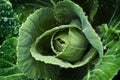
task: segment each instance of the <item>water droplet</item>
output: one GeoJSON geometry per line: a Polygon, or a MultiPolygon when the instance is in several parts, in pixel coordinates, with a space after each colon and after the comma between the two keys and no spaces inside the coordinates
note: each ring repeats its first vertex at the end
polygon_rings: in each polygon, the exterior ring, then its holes
{"type": "Polygon", "coordinates": [[[1,51],[1,55],[2,54],[5,52],[1,51]]]}
{"type": "Polygon", "coordinates": [[[3,34],[0,36],[3,37],[3,34]]]}
{"type": "Polygon", "coordinates": [[[10,12],[7,12],[7,15],[10,15],[10,12]]]}
{"type": "Polygon", "coordinates": [[[107,50],[107,46],[103,46],[103,49],[106,50],[107,50]]]}
{"type": "Polygon", "coordinates": [[[10,26],[12,24],[10,20],[9,23],[10,26]]]}
{"type": "Polygon", "coordinates": [[[10,44],[8,47],[11,48],[10,44]]]}
{"type": "Polygon", "coordinates": [[[114,49],[117,51],[118,51],[118,48],[114,49]]]}
{"type": "Polygon", "coordinates": [[[6,18],[5,16],[3,19],[4,22],[7,22],[8,20],[7,16],[6,18]]]}
{"type": "Polygon", "coordinates": [[[22,6],[22,9],[25,9],[25,6],[22,6]]]}
{"type": "Polygon", "coordinates": [[[6,11],[2,10],[1,13],[4,13],[6,11]]]}
{"type": "Polygon", "coordinates": [[[17,24],[15,21],[14,23],[15,27],[17,24]]]}

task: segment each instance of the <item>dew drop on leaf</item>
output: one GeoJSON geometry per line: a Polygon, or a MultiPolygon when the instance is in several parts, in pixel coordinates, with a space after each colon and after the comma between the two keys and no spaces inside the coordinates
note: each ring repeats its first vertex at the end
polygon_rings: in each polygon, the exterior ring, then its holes
{"type": "Polygon", "coordinates": [[[7,22],[8,20],[7,16],[6,18],[5,16],[3,19],[4,22],[7,22]]]}

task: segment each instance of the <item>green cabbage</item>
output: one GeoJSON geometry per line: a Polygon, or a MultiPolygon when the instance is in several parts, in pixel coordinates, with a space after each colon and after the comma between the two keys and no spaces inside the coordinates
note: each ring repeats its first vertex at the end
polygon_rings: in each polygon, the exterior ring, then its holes
{"type": "MultiPolygon", "coordinates": [[[[92,27],[87,17],[80,6],[71,1],[67,0],[66,0],[56,3],[58,4],[54,6],[54,8],[47,7],[38,9],[34,13],[29,16],[25,22],[19,30],[19,35],[17,47],[17,55],[18,59],[17,59],[19,67],[21,70],[23,72],[29,77],[36,80],[40,79],[51,80],[63,80],[60,75],[63,75],[61,71],[63,71],[67,69],[75,70],[84,67],[88,64],[93,60],[98,64],[102,61],[103,50],[103,46],[99,36],[98,35],[92,27]]],[[[77,78],[73,80],[78,80],[77,78]]],[[[82,77],[82,74],[78,74],[81,75],[82,77]]],[[[86,67],[85,70],[87,70],[86,67]]],[[[69,78],[65,79],[68,80],[68,79],[69,78]]]]}

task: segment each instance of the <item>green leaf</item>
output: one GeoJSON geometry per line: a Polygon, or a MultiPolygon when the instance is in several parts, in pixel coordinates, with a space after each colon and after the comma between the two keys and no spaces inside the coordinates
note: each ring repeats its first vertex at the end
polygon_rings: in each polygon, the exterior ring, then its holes
{"type": "Polygon", "coordinates": [[[50,78],[54,78],[54,74],[58,72],[57,71],[51,72],[54,70],[58,70],[56,69],[52,69],[50,68],[51,64],[50,66],[45,64],[41,62],[39,62],[35,60],[34,59],[31,55],[30,50],[31,45],[36,39],[36,38],[44,32],[50,29],[56,25],[57,24],[52,24],[55,23],[55,20],[53,16],[53,12],[51,8],[42,8],[38,10],[33,14],[29,16],[31,17],[28,17],[27,21],[21,26],[24,26],[20,28],[20,32],[19,34],[20,36],[18,40],[18,61],[19,67],[27,76],[31,76],[30,77],[35,79],[40,78],[45,78],[45,77],[49,79],[50,78]],[[45,71],[47,70],[48,72],[45,71]],[[47,21],[47,25],[46,23],[47,21]],[[48,73],[49,71],[49,75],[48,73]]]}
{"type": "Polygon", "coordinates": [[[11,37],[13,38],[10,38],[4,41],[0,47],[0,74],[1,72],[0,76],[0,80],[14,80],[12,79],[24,80],[26,78],[27,80],[27,77],[24,76],[17,67],[18,67],[16,64],[16,52],[17,38],[15,37],[11,37]]]}
{"type": "Polygon", "coordinates": [[[1,54],[0,59],[2,62],[1,61],[0,66],[1,68],[10,67],[9,65],[14,66],[12,65],[16,64],[16,49],[17,41],[16,37],[15,37],[8,39],[3,42],[0,48],[0,56],[1,54]],[[7,65],[8,65],[8,66],[7,67],[7,65]]]}
{"type": "Polygon", "coordinates": [[[7,76],[0,76],[0,80],[16,80],[14,79],[21,80],[30,80],[32,79],[28,79],[25,75],[24,77],[24,74],[20,73],[16,73],[18,74],[15,74],[7,76]]]}
{"type": "Polygon", "coordinates": [[[87,76],[83,78],[85,79],[82,80],[102,80],[100,79],[105,80],[112,80],[113,78],[117,73],[120,69],[120,56],[119,51],[120,53],[120,48],[117,46],[120,46],[120,42],[116,42],[118,43],[114,44],[112,48],[108,50],[108,53],[107,51],[103,57],[101,64],[97,65],[91,70],[89,71],[87,76]]]}

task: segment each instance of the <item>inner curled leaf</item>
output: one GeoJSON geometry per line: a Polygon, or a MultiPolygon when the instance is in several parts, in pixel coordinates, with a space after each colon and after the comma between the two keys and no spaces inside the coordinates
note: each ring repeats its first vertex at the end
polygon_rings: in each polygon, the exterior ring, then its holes
{"type": "Polygon", "coordinates": [[[88,45],[88,41],[87,40],[81,32],[81,30],[78,30],[74,28],[68,28],[68,29],[61,31],[59,31],[52,36],[51,43],[52,49],[54,53],[55,53],[57,58],[59,58],[63,60],[68,60],[66,61],[73,62],[79,60],[83,55],[86,50],[88,45]]]}

